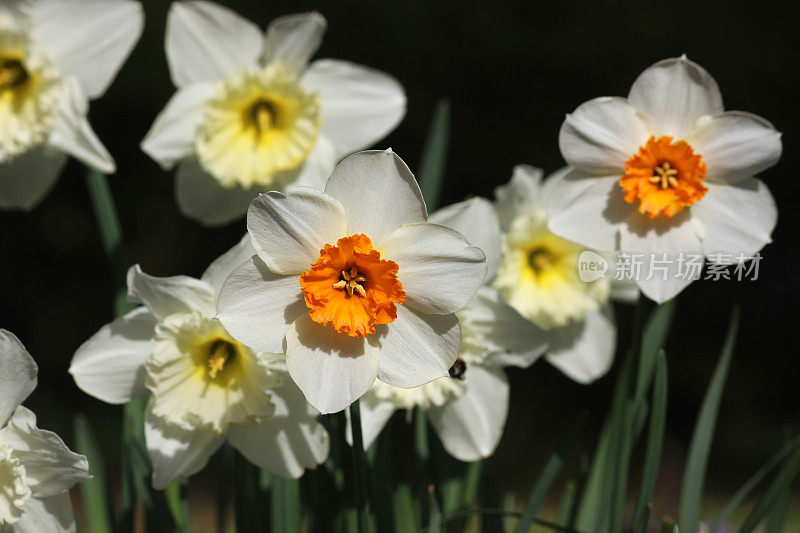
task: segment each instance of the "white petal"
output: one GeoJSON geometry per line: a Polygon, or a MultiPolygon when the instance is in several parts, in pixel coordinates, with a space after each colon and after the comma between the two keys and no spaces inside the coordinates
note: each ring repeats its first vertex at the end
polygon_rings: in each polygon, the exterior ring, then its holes
{"type": "Polygon", "coordinates": [[[360,397],[369,389],[376,379],[381,362],[377,348],[370,344],[371,339],[349,337],[347,334],[335,332],[332,327],[320,325],[313,321],[308,314],[304,314],[293,323],[286,334],[286,363],[291,376],[303,392],[309,403],[324,414],[338,412],[344,409],[360,397]]]}
{"type": "Polygon", "coordinates": [[[187,86],[175,93],[158,116],[141,144],[141,149],[161,165],[164,170],[171,170],[177,163],[193,154],[196,131],[205,118],[204,108],[209,99],[214,95],[215,87],[213,83],[198,83],[187,86]]]}
{"type": "Polygon", "coordinates": [[[594,174],[603,174],[622,173],[626,161],[644,145],[650,135],[647,119],[625,99],[613,97],[602,97],[587,101],[566,117],[559,134],[559,144],[562,155],[569,165],[594,174]]]}
{"type": "Polygon", "coordinates": [[[494,190],[498,215],[504,228],[508,228],[515,217],[527,213],[538,204],[539,190],[543,175],[543,171],[539,168],[523,164],[514,166],[511,178],[507,184],[498,187],[494,190]]]}
{"type": "Polygon", "coordinates": [[[306,469],[313,469],[328,457],[330,441],[327,431],[316,419],[319,413],[310,407],[299,389],[287,375],[283,386],[272,390],[271,398],[276,408],[274,415],[270,417],[259,419],[253,424],[244,426],[231,426],[228,433],[229,442],[251,462],[272,473],[287,478],[299,478],[306,469]]]}
{"type": "Polygon", "coordinates": [[[457,317],[453,314],[426,314],[415,311],[401,304],[397,309],[397,319],[389,324],[377,326],[375,334],[380,342],[380,369],[377,377],[384,382],[397,387],[410,388],[419,386],[438,378],[448,376],[448,371],[457,358],[461,344],[461,332],[457,317]]]}
{"type": "Polygon", "coordinates": [[[68,158],[61,152],[46,146],[42,146],[26,152],[5,163],[0,164],[0,209],[17,209],[28,211],[36,207],[53,187],[61,173],[68,158]]]}
{"type": "Polygon", "coordinates": [[[128,0],[87,0],[69,2],[61,0],[41,0],[24,5],[29,16],[34,38],[57,67],[62,74],[78,77],[88,97],[94,99],[104,94],[142,34],[144,23],[144,13],[140,2],[128,0]]]}
{"type": "Polygon", "coordinates": [[[217,317],[232,336],[244,344],[256,350],[271,353],[284,352],[283,342],[287,329],[301,315],[308,311],[303,298],[298,276],[281,276],[270,271],[258,256],[254,255],[233,271],[223,284],[218,295],[218,312],[217,317]]]}
{"type": "MultiPolygon", "coordinates": [[[[363,444],[365,450],[369,449],[392,416],[396,409],[392,402],[380,399],[370,391],[360,401],[360,408],[362,432],[363,444]]],[[[350,413],[348,409],[347,414],[347,419],[346,438],[348,443],[352,445],[352,433],[350,413]]]]}
{"type": "Polygon", "coordinates": [[[485,368],[478,365],[469,366],[465,375],[467,380],[464,395],[440,407],[430,408],[429,418],[448,453],[461,461],[473,461],[490,456],[498,445],[507,419],[509,396],[509,385],[504,370],[485,368]]]}
{"type": "Polygon", "coordinates": [[[117,404],[125,403],[146,393],[144,384],[145,372],[144,363],[151,354],[153,349],[152,342],[156,321],[146,307],[140,307],[104,326],[78,348],[72,360],[69,371],[79,388],[88,394],[108,403],[117,404]]]}
{"type": "Polygon", "coordinates": [[[726,254],[735,256],[751,257],[772,241],[771,235],[776,225],[778,213],[774,198],[765,184],[759,180],[748,178],[733,184],[722,184],[707,182],[708,191],[705,196],[691,207],[692,215],[702,224],[702,249],[707,257],[714,254],[726,254]]]}
{"type": "Polygon", "coordinates": [[[341,161],[326,184],[325,193],[339,200],[344,207],[347,218],[347,230],[349,234],[365,234],[370,238],[375,248],[380,248],[386,238],[401,225],[427,221],[427,212],[421,192],[413,175],[401,158],[389,149],[385,151],[365,151],[350,156],[341,161]]]}
{"type": "Polygon", "coordinates": [[[347,234],[348,229],[344,210],[341,204],[326,194],[309,187],[298,187],[290,190],[285,194],[274,191],[259,195],[251,204],[248,210],[247,227],[259,255],[269,269],[278,274],[299,274],[308,269],[319,257],[320,251],[325,244],[336,244],[337,240],[347,234]]]}
{"type": "Polygon", "coordinates": [[[255,24],[225,7],[211,2],[199,0],[191,1],[173,2],[167,16],[166,39],[166,53],[172,80],[177,87],[183,87],[193,83],[204,81],[215,81],[227,78],[242,70],[258,68],[259,59],[262,55],[264,45],[262,32],[255,24]]]}
{"type": "Polygon", "coordinates": [[[669,135],[675,137],[683,137],[692,127],[698,118],[704,115],[713,115],[723,112],[722,98],[716,82],[707,71],[695,63],[684,57],[665,59],[653,65],[640,74],[632,86],[628,98],[633,105],[648,116],[653,136],[669,135]]]}
{"type": "Polygon", "coordinates": [[[8,533],[75,533],[76,527],[69,493],[65,492],[46,498],[31,498],[25,505],[25,512],[22,517],[11,526],[8,533]]]}
{"type": "Polygon", "coordinates": [[[74,78],[70,78],[65,81],[64,86],[66,93],[62,99],[58,118],[48,140],[48,144],[64,152],[73,156],[87,165],[107,174],[116,172],[116,166],[113,159],[103,144],[97,137],[87,119],[88,105],[85,94],[74,78]]]}
{"type": "Polygon", "coordinates": [[[620,176],[607,176],[601,177],[591,176],[575,171],[566,176],[556,184],[551,194],[548,209],[548,230],[561,237],[590,248],[610,251],[618,248],[618,237],[619,227],[635,210],[635,206],[624,201],[623,193],[619,183],[620,176]]]}
{"type": "Polygon", "coordinates": [[[224,187],[212,176],[203,170],[197,159],[191,158],[181,162],[176,173],[175,192],[179,209],[183,215],[206,226],[220,226],[231,222],[244,216],[251,201],[262,191],[263,187],[242,188],[238,186],[232,187],[224,187]]]}
{"type": "Polygon", "coordinates": [[[438,210],[429,216],[429,222],[449,227],[460,233],[473,245],[481,249],[485,254],[487,262],[487,272],[485,279],[487,283],[494,278],[500,261],[502,242],[502,235],[496,210],[490,201],[480,197],[476,197],[469,200],[457,203],[438,210]]]}
{"type": "Polygon", "coordinates": [[[508,366],[527,367],[537,360],[547,348],[548,333],[523,317],[515,310],[504,302],[498,292],[487,287],[481,287],[474,298],[458,315],[464,329],[476,334],[490,353],[485,362],[486,366],[508,366]]]}
{"type": "Polygon", "coordinates": [[[160,320],[173,313],[182,312],[200,311],[209,316],[213,316],[215,312],[214,303],[215,295],[213,289],[205,282],[186,276],[156,277],[145,274],[138,264],[129,268],[127,276],[128,297],[130,301],[146,305],[155,317],[160,320]]]}
{"type": "Polygon", "coordinates": [[[183,477],[188,477],[200,471],[207,463],[210,457],[224,442],[224,436],[204,427],[190,431],[174,425],[168,425],[152,415],[149,406],[145,414],[145,441],[153,467],[152,482],[155,489],[161,490],[174,481],[183,477]]]}
{"type": "Polygon", "coordinates": [[[249,234],[245,233],[238,243],[211,263],[202,275],[201,280],[213,287],[217,293],[229,275],[237,268],[250,260],[250,258],[256,253],[249,234]]]}
{"type": "Polygon", "coordinates": [[[689,210],[685,210],[670,218],[660,217],[650,220],[637,212],[633,213],[625,223],[620,226],[620,251],[632,254],[645,254],[639,259],[643,264],[637,283],[644,294],[658,303],[671,299],[692,282],[691,277],[679,275],[680,261],[681,254],[702,254],[702,248],[697,221],[693,220],[689,210]],[[661,271],[649,267],[659,261],[661,271]],[[660,264],[665,259],[665,264],[660,264]]]}
{"type": "Polygon", "coordinates": [[[322,15],[316,12],[311,12],[284,16],[271,21],[267,29],[265,48],[265,58],[267,62],[281,62],[295,72],[300,73],[319,47],[327,26],[327,21],[322,15]]]}
{"type": "Polygon", "coordinates": [[[88,461],[84,456],[71,452],[57,434],[36,427],[36,417],[33,412],[20,405],[2,432],[3,444],[10,445],[25,467],[27,485],[34,497],[49,497],[68,490],[75,484],[90,478],[88,461]]]}
{"type": "Polygon", "coordinates": [[[387,238],[381,252],[382,258],[396,262],[399,266],[398,277],[406,294],[406,304],[423,312],[441,314],[452,313],[464,307],[471,299],[486,277],[487,267],[486,256],[481,249],[471,245],[460,233],[445,226],[426,223],[402,225],[387,238]]]}
{"type": "Polygon", "coordinates": [[[751,177],[776,164],[780,158],[782,150],[781,135],[772,124],[760,117],[748,113],[732,111],[711,117],[702,117],[688,136],[688,141],[697,153],[701,155],[706,166],[709,181],[734,182],[751,177]]]}
{"type": "Polygon", "coordinates": [[[590,311],[585,315],[583,320],[550,330],[550,347],[546,356],[547,361],[557,368],[568,377],[579,383],[587,384],[605,375],[612,366],[616,344],[616,330],[611,307],[607,306],[600,311],[590,311]]]}
{"type": "Polygon", "coordinates": [[[301,84],[310,90],[319,92],[321,100],[322,133],[329,137],[336,147],[338,158],[371,146],[391,132],[403,119],[406,109],[406,97],[402,85],[393,77],[381,71],[344,61],[326,59],[313,62],[301,77],[301,84]]]}
{"type": "Polygon", "coordinates": [[[4,427],[7,421],[17,408],[36,388],[38,368],[34,360],[17,337],[12,333],[4,329],[0,329],[0,428],[4,427]]]}

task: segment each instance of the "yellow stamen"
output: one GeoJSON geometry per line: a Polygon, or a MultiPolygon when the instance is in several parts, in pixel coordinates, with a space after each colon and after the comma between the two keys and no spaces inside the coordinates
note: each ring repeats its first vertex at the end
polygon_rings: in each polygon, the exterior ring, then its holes
{"type": "Polygon", "coordinates": [[[223,371],[227,363],[235,357],[235,349],[230,343],[223,340],[218,340],[213,343],[210,348],[208,361],[209,367],[209,375],[212,379],[216,379],[219,373],[223,371]]]}
{"type": "Polygon", "coordinates": [[[259,134],[264,132],[274,127],[275,126],[277,110],[273,104],[266,100],[262,100],[255,103],[250,111],[259,134]]]}
{"type": "Polygon", "coordinates": [[[660,183],[660,187],[663,189],[667,189],[669,187],[677,187],[678,185],[677,174],[680,172],[675,168],[671,168],[670,163],[665,161],[661,164],[654,167],[655,175],[649,178],[650,183],[660,183]]]}
{"type": "Polygon", "coordinates": [[[16,59],[4,59],[0,61],[0,89],[8,89],[17,87],[26,83],[29,78],[29,76],[22,62],[16,59]]]}
{"type": "Polygon", "coordinates": [[[343,289],[347,290],[348,295],[352,296],[354,292],[362,297],[366,297],[366,292],[361,284],[367,281],[367,278],[359,273],[357,267],[353,266],[349,271],[345,270],[340,272],[341,279],[331,286],[335,289],[343,289]]]}

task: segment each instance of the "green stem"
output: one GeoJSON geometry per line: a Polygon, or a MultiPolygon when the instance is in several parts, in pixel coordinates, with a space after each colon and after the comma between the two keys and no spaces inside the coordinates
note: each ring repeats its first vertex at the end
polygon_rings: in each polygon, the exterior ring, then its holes
{"type": "Polygon", "coordinates": [[[362,429],[360,411],[360,400],[357,400],[349,407],[352,436],[353,471],[358,517],[358,529],[359,533],[367,533],[369,530],[369,518],[368,509],[369,505],[368,496],[368,486],[366,480],[366,459],[364,450],[362,429]]]}

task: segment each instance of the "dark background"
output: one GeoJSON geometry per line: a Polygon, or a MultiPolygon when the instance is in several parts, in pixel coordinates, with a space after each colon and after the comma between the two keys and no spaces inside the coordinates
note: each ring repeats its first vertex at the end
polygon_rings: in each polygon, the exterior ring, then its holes
{"type": "MultiPolygon", "coordinates": [[[[407,118],[378,148],[392,147],[415,170],[435,103],[444,96],[452,101],[452,127],[443,203],[451,203],[473,194],[491,196],[494,188],[508,180],[514,164],[530,163],[552,172],[563,164],[557,145],[557,133],[565,114],[587,99],[603,95],[625,95],[637,74],[655,61],[684,53],[708,69],[719,83],[727,109],[746,110],[768,118],[784,135],[784,157],[761,176],[773,191],[780,213],[773,244],[765,247],[758,281],[696,282],[680,295],[674,328],[667,345],[670,371],[670,395],[667,443],[656,512],[675,513],[682,460],[690,438],[695,416],[720,348],[732,305],[742,305],[741,331],[721,409],[707,487],[712,496],[726,498],[781,445],[785,429],[798,421],[797,267],[800,263],[797,241],[798,156],[793,148],[800,123],[797,68],[800,62],[796,24],[778,5],[728,2],[723,9],[703,3],[544,2],[468,1],[323,2],[242,0],[222,2],[264,27],[275,16],[317,8],[329,19],[329,30],[317,56],[347,59],[387,71],[403,82],[409,101],[407,118]]],[[[42,426],[59,431],[70,442],[72,413],[86,411],[113,447],[119,410],[81,394],[66,372],[75,349],[111,317],[112,281],[84,184],[82,167],[72,160],[52,193],[31,213],[0,212],[0,325],[17,334],[40,364],[40,386],[27,404],[38,413],[42,426]]],[[[180,216],[174,201],[173,176],[160,170],[137,146],[173,92],[163,51],[164,22],[168,1],[145,0],[146,24],[144,36],[108,93],[91,107],[90,121],[118,163],[118,173],[110,178],[121,219],[129,258],[153,275],[200,274],[209,262],[237,241],[244,230],[243,222],[208,230],[180,216]]],[[[591,386],[576,385],[542,360],[528,370],[511,370],[512,406],[506,433],[488,467],[508,490],[527,491],[560,431],[575,414],[588,406],[597,425],[602,420],[617,369],[591,386]]],[[[618,305],[621,343],[628,345],[632,309],[618,305]]],[[[582,445],[588,450],[596,434],[590,434],[582,445]]]]}

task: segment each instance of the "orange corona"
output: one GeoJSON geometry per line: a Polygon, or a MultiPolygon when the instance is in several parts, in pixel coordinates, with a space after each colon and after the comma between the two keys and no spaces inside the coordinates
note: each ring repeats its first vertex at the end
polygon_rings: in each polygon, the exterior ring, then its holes
{"type": "Polygon", "coordinates": [[[672,137],[662,136],[657,139],[651,136],[639,152],[628,159],[625,166],[625,173],[619,182],[624,192],[625,201],[632,203],[639,201],[638,211],[651,219],[661,215],[672,217],[686,207],[701,199],[707,190],[703,183],[706,176],[706,168],[699,154],[695,154],[691,146],[683,141],[673,143],[672,137]]]}
{"type": "Polygon", "coordinates": [[[398,266],[395,262],[382,259],[378,250],[373,249],[371,241],[366,235],[358,234],[339,239],[335,246],[327,243],[320,252],[320,256],[310,269],[301,275],[300,282],[311,317],[316,322],[323,325],[330,323],[337,332],[346,333],[353,337],[364,337],[375,332],[375,325],[391,323],[397,318],[396,304],[402,304],[405,298],[401,282],[397,278],[398,266]]]}

